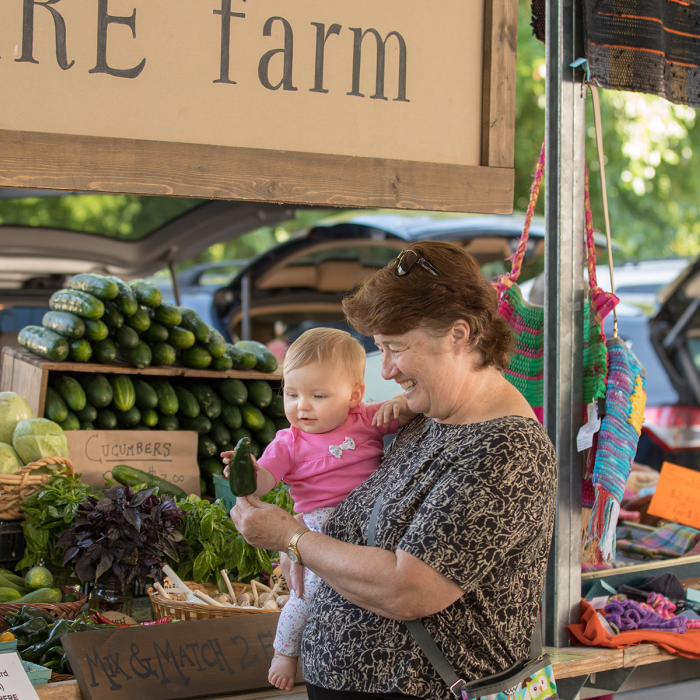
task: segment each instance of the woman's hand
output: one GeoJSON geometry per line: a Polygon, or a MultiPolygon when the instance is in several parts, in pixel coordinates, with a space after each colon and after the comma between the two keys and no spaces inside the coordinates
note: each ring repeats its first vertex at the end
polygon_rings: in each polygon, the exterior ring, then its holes
{"type": "Polygon", "coordinates": [[[294,591],[298,598],[302,598],[304,593],[304,567],[292,561],[285,552],[280,551],[280,565],[285,580],[290,590],[294,591]]]}
{"type": "Polygon", "coordinates": [[[260,549],[285,551],[293,534],[299,529],[299,525],[293,516],[277,506],[265,503],[253,496],[238,497],[236,503],[230,514],[236,528],[249,544],[260,549]]]}

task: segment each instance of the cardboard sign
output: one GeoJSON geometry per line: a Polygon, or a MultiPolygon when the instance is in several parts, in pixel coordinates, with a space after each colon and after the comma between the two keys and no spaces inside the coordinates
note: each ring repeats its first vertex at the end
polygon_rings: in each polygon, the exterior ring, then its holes
{"type": "MultiPolygon", "coordinates": [[[[270,688],[267,676],[274,650],[273,643],[279,613],[262,613],[223,618],[123,629],[105,630],[65,635],[62,640],[84,700],[132,700],[137,697],[152,700],[186,700],[270,688]]],[[[304,681],[298,673],[297,682],[304,681]]]]}
{"type": "Polygon", "coordinates": [[[66,431],[70,456],[76,473],[81,473],[84,483],[103,487],[105,478],[111,478],[111,469],[117,465],[128,465],[164,479],[182,488],[186,493],[200,495],[200,474],[197,462],[197,433],[190,431],[66,431]]]}
{"type": "Polygon", "coordinates": [[[0,654],[0,700],[38,700],[38,696],[28,677],[16,652],[0,654]]]}
{"type": "Polygon", "coordinates": [[[657,487],[648,509],[649,514],[685,525],[700,529],[700,473],[671,463],[665,462],[662,467],[657,487]]]}

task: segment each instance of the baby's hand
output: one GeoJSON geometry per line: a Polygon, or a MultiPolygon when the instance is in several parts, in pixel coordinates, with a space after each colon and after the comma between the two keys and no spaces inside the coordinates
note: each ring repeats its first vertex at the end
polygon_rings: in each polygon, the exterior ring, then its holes
{"type": "Polygon", "coordinates": [[[385,426],[394,420],[398,419],[404,406],[407,405],[406,399],[402,396],[398,396],[384,403],[375,414],[372,420],[372,425],[377,426],[385,426]]]}
{"type": "MultiPolygon", "coordinates": [[[[226,465],[224,469],[223,475],[225,478],[229,478],[229,466],[230,460],[233,454],[233,451],[228,451],[220,453],[223,463],[226,465]]],[[[260,469],[260,467],[257,462],[257,461],[253,455],[250,455],[251,459],[254,465],[255,471],[257,477],[257,473],[260,469]]]]}

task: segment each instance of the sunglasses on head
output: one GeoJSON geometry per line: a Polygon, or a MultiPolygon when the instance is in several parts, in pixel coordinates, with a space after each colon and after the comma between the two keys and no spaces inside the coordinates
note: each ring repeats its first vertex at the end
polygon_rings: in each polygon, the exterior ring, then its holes
{"type": "Polygon", "coordinates": [[[417,264],[435,276],[439,276],[439,272],[429,261],[422,257],[415,250],[409,249],[401,252],[394,261],[396,273],[400,276],[404,276],[417,264]]]}

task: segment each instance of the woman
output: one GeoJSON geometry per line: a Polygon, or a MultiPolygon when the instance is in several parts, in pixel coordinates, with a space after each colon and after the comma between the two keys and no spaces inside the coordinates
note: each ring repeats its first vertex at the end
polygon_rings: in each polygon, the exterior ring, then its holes
{"type": "Polygon", "coordinates": [[[348,320],[361,334],[372,335],[383,356],[382,376],[400,383],[411,410],[419,415],[399,433],[378,470],[338,505],[328,521],[325,534],[308,532],[282,510],[252,498],[238,500],[232,514],[235,525],[251,545],[288,552],[325,581],[314,599],[302,642],[302,662],[309,698],[317,700],[367,698],[451,698],[450,692],[401,621],[419,618],[462,679],[471,680],[500,672],[528,654],[543,584],[554,519],[556,466],[553,448],[525,399],[503,377],[512,336],[497,312],[496,292],[482,277],[477,262],[458,246],[440,242],[414,243],[391,264],[366,280],[343,304],[348,320]],[[372,508],[384,493],[376,527],[376,547],[367,547],[367,529],[372,508]]]}

